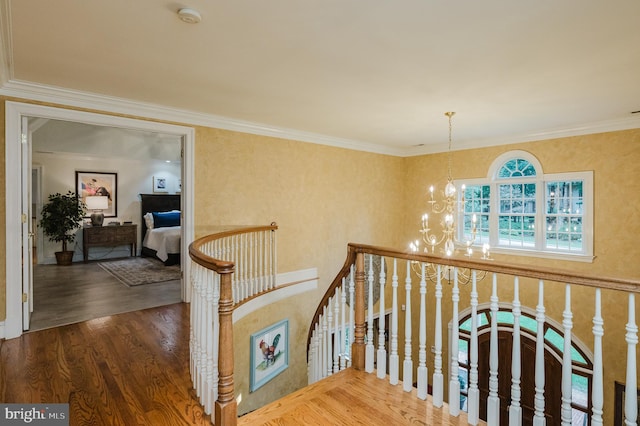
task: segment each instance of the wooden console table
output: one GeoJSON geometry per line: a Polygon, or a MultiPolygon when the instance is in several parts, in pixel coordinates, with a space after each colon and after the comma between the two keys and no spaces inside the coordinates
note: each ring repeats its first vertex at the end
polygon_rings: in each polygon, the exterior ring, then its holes
{"type": "Polygon", "coordinates": [[[89,248],[100,246],[112,246],[131,245],[131,256],[135,256],[137,247],[137,224],[126,224],[124,225],[111,225],[96,227],[86,225],[83,229],[83,256],[84,262],[88,261],[89,248]]]}

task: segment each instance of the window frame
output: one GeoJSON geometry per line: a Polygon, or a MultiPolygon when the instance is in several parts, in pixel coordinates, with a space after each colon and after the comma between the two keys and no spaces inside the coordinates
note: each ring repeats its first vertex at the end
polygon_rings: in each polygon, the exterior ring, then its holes
{"type": "MultiPolygon", "coordinates": [[[[592,262],[594,258],[593,251],[593,208],[594,202],[593,189],[593,171],[580,171],[545,174],[540,163],[535,156],[525,151],[516,150],[507,152],[497,157],[491,165],[486,178],[464,179],[458,179],[453,182],[458,188],[463,184],[467,187],[488,185],[490,190],[489,201],[490,208],[489,215],[489,244],[491,248],[491,253],[506,254],[587,262],[592,262]],[[547,184],[555,182],[573,182],[582,180],[582,249],[578,251],[572,251],[546,247],[546,227],[548,215],[546,201],[547,184]],[[536,204],[534,232],[535,236],[535,242],[533,247],[523,247],[499,245],[500,185],[509,184],[524,184],[533,182],[536,186],[535,200],[536,204]],[[499,171],[505,163],[514,159],[523,159],[529,162],[536,170],[535,176],[528,176],[505,178],[499,177],[499,171]]],[[[460,241],[464,240],[464,206],[458,210],[456,235],[460,241]]],[[[462,205],[463,191],[458,191],[458,202],[462,205]]],[[[482,246],[482,241],[478,240],[472,245],[477,248],[482,246]]]]}

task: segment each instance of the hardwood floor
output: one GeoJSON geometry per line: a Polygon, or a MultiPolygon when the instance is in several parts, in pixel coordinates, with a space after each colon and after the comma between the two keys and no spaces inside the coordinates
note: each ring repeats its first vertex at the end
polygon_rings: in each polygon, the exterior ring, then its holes
{"type": "Polygon", "coordinates": [[[468,424],[467,414],[463,412],[457,417],[449,417],[447,404],[440,408],[433,408],[430,395],[426,402],[417,398],[415,387],[411,392],[403,392],[401,383],[393,387],[387,379],[378,379],[376,375],[349,368],[304,388],[238,419],[238,425],[365,425],[369,426],[406,425],[430,425],[459,426],[468,424]]]}
{"type": "Polygon", "coordinates": [[[8,403],[70,403],[70,425],[211,425],[211,417],[204,414],[192,388],[189,372],[189,304],[179,303],[166,306],[105,317],[66,326],[27,333],[18,338],[0,342],[0,401],[8,403]]]}
{"type": "Polygon", "coordinates": [[[129,287],[125,286],[114,277],[105,271],[95,262],[75,263],[70,266],[44,265],[34,265],[34,309],[30,323],[31,331],[89,320],[119,313],[127,312],[181,302],[180,281],[173,281],[129,287]]]}

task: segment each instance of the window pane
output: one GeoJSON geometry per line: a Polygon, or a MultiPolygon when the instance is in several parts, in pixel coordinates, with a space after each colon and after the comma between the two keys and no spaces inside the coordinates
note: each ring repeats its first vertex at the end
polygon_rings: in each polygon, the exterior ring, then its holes
{"type": "Polygon", "coordinates": [[[488,215],[483,224],[481,213],[489,213],[490,207],[490,185],[472,185],[465,188],[464,194],[462,196],[464,200],[463,227],[463,241],[473,241],[473,244],[481,244],[489,241],[488,215]],[[475,215],[476,222],[472,221],[475,215]]]}
{"type": "Polygon", "coordinates": [[[468,364],[469,361],[468,357],[469,351],[469,342],[465,339],[461,339],[460,338],[459,343],[458,361],[464,364],[468,364]]]}
{"type": "Polygon", "coordinates": [[[537,330],[537,321],[534,319],[530,317],[526,316],[522,315],[524,316],[521,316],[520,321],[521,327],[535,333],[537,330]]]}
{"type": "Polygon", "coordinates": [[[469,373],[467,369],[461,368],[459,370],[459,376],[458,376],[460,384],[460,390],[465,392],[466,394],[468,390],[468,381],[469,373]]]}
{"type": "Polygon", "coordinates": [[[572,376],[572,403],[583,407],[586,409],[588,406],[588,402],[589,380],[587,377],[573,373],[572,376]]]}
{"type": "Polygon", "coordinates": [[[559,182],[550,182],[546,183],[545,195],[546,199],[545,203],[546,207],[546,238],[545,247],[553,250],[570,251],[583,251],[583,229],[582,225],[583,203],[582,193],[583,187],[583,181],[561,181],[559,182]]]}
{"type": "Polygon", "coordinates": [[[572,424],[580,426],[583,425],[585,426],[589,424],[588,421],[588,413],[584,411],[574,408],[572,408],[572,424]]]}

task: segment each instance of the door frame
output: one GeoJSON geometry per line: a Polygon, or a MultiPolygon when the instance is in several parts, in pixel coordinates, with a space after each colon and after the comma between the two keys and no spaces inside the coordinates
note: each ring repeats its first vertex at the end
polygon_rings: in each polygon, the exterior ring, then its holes
{"type": "MultiPolygon", "coordinates": [[[[21,187],[14,182],[20,182],[23,171],[21,163],[21,117],[37,117],[79,122],[103,126],[108,126],[178,135],[182,138],[182,189],[181,193],[182,217],[181,257],[182,267],[182,300],[186,302],[190,300],[190,290],[187,284],[191,266],[188,260],[188,245],[194,238],[193,213],[193,193],[195,129],[190,127],[123,117],[112,115],[73,110],[62,107],[54,107],[11,101],[6,101],[5,106],[5,192],[6,252],[5,256],[6,276],[6,317],[4,325],[4,338],[17,338],[23,333],[22,314],[22,251],[15,248],[22,246],[21,218],[21,187]]],[[[31,173],[31,166],[26,172],[31,173]]]]}

